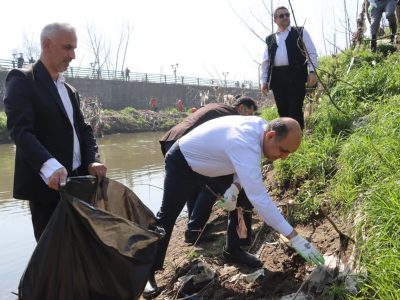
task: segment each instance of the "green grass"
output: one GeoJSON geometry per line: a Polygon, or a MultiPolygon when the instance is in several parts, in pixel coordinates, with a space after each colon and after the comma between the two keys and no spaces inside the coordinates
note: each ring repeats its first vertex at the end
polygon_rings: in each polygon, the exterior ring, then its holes
{"type": "MultiPolygon", "coordinates": [[[[320,102],[313,102],[313,111],[306,123],[306,130],[302,144],[297,152],[284,161],[274,162],[278,187],[289,192],[298,205],[292,223],[306,221],[321,205],[323,201],[339,216],[346,217],[357,214],[362,215],[355,225],[354,231],[357,237],[357,248],[359,252],[359,267],[365,276],[359,276],[363,281],[359,284],[360,294],[352,297],[359,299],[400,299],[400,123],[400,53],[386,55],[362,50],[360,51],[348,51],[336,57],[321,58],[320,68],[328,72],[320,72],[322,78],[329,88],[332,99],[342,112],[337,110],[327,95],[322,95],[320,102]],[[349,71],[349,67],[352,56],[355,60],[349,71]]],[[[332,287],[331,292],[333,299],[345,299],[346,295],[341,284],[332,287]]],[[[273,108],[263,112],[261,116],[268,120],[275,118],[277,112],[273,108]]]]}
{"type": "Polygon", "coordinates": [[[9,134],[7,129],[6,122],[7,120],[6,115],[4,111],[0,111],[0,141],[8,140],[9,134]]]}
{"type": "Polygon", "coordinates": [[[6,130],[6,115],[4,111],[0,111],[0,131],[6,130]]]}
{"type": "Polygon", "coordinates": [[[278,117],[279,117],[275,104],[274,106],[265,108],[261,111],[260,117],[268,121],[270,121],[278,117]]]}
{"type": "Polygon", "coordinates": [[[400,97],[394,97],[384,105],[377,105],[375,110],[367,116],[365,125],[358,128],[343,146],[337,161],[337,165],[338,171],[330,188],[330,197],[335,201],[343,204],[349,207],[356,201],[360,193],[367,191],[369,187],[387,177],[400,168],[400,97]]]}

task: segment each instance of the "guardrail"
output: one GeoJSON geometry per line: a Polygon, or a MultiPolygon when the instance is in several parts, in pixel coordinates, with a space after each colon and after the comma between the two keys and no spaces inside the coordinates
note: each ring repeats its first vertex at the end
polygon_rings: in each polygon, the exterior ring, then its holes
{"type": "MultiPolygon", "coordinates": [[[[64,77],[95,79],[130,81],[169,84],[186,85],[209,86],[217,86],[239,88],[258,89],[258,84],[251,81],[247,81],[241,82],[237,81],[192,77],[145,73],[130,72],[127,74],[123,71],[119,71],[100,68],[69,67],[64,73],[64,77]]],[[[7,71],[17,67],[17,61],[0,59],[0,70],[7,71]]],[[[28,66],[28,63],[24,63],[23,67],[28,66]]]]}

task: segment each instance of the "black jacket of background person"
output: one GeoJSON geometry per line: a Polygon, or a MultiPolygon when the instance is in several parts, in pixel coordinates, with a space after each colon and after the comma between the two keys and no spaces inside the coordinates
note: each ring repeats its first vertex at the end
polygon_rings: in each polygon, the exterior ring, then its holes
{"type": "MultiPolygon", "coordinates": [[[[308,72],[307,67],[307,58],[304,44],[302,40],[302,33],[303,27],[292,27],[285,42],[287,50],[290,72],[297,79],[307,81],[308,72]]],[[[266,43],[268,48],[269,56],[269,66],[267,82],[270,82],[270,89],[274,90],[273,89],[273,71],[274,61],[276,53],[278,47],[276,41],[276,37],[275,33],[270,35],[266,39],[266,43]]]]}
{"type": "MultiPolygon", "coordinates": [[[[40,60],[28,69],[19,70],[15,69],[9,72],[6,79],[6,90],[4,102],[7,119],[7,126],[16,145],[16,152],[13,196],[18,199],[46,202],[59,200],[59,193],[49,188],[42,179],[39,174],[42,164],[53,157],[66,168],[71,175],[73,159],[73,128],[69,120],[55,84],[49,73],[40,60]]],[[[75,88],[65,83],[73,107],[74,125],[80,144],[82,165],[79,169],[79,174],[88,174],[87,168],[89,164],[96,161],[98,150],[96,142],[90,125],[86,124],[80,109],[79,96],[75,88]]]]}
{"type": "Polygon", "coordinates": [[[175,141],[189,132],[198,126],[209,120],[224,116],[233,115],[238,115],[238,113],[234,107],[219,103],[211,103],[200,108],[188,117],[183,121],[175,126],[171,129],[160,139],[161,149],[165,157],[165,142],[175,141]]]}

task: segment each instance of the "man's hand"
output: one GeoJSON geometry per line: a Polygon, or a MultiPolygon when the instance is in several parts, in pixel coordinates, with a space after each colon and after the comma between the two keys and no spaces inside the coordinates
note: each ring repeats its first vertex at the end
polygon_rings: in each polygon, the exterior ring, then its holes
{"type": "Polygon", "coordinates": [[[324,259],[322,255],[316,250],[312,244],[305,239],[299,235],[297,235],[289,240],[290,244],[293,249],[303,257],[306,261],[315,263],[316,265],[320,265],[324,264],[324,259]]]}
{"type": "Polygon", "coordinates": [[[95,162],[90,164],[89,163],[88,170],[89,174],[97,177],[99,182],[101,182],[104,176],[105,178],[107,170],[107,169],[105,165],[100,163],[95,162]]]}
{"type": "Polygon", "coordinates": [[[68,174],[67,170],[64,167],[57,169],[49,178],[48,186],[52,189],[54,190],[58,190],[60,186],[61,187],[65,186],[68,174]]]}
{"type": "Polygon", "coordinates": [[[266,97],[269,92],[269,89],[268,84],[262,84],[261,89],[262,95],[263,93],[266,97]]]}
{"type": "Polygon", "coordinates": [[[236,209],[237,199],[239,192],[239,190],[235,183],[232,183],[230,187],[225,191],[223,198],[220,205],[221,207],[228,211],[232,211],[232,210],[236,209]]]}
{"type": "Polygon", "coordinates": [[[317,82],[317,77],[315,73],[309,73],[307,79],[307,86],[311,88],[315,86],[317,82]]]}

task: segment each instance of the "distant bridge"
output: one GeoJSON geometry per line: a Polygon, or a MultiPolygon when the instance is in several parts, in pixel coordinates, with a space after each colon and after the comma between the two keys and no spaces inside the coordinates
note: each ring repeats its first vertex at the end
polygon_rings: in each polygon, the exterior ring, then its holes
{"type": "MultiPolygon", "coordinates": [[[[95,68],[69,67],[64,74],[65,77],[72,78],[98,79],[105,80],[115,80],[154,83],[168,84],[191,85],[215,87],[219,86],[227,88],[258,89],[259,87],[258,83],[247,80],[242,82],[222,79],[212,79],[193,77],[145,73],[129,72],[129,76],[126,76],[125,71],[120,70],[120,71],[103,68],[95,68]]],[[[0,59],[0,71],[8,71],[17,67],[17,61],[0,59]]],[[[29,65],[27,62],[22,65],[25,67],[29,65]]]]}

